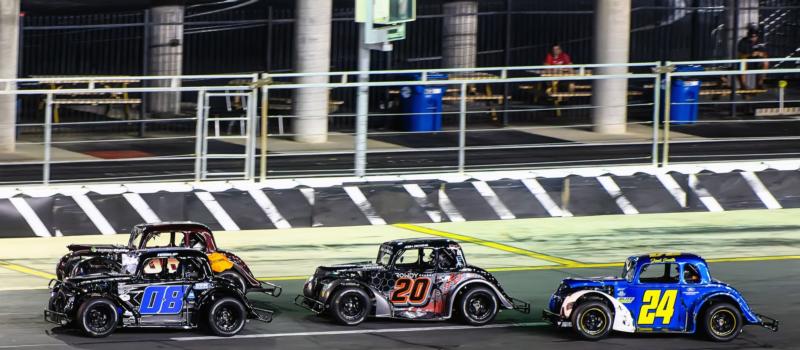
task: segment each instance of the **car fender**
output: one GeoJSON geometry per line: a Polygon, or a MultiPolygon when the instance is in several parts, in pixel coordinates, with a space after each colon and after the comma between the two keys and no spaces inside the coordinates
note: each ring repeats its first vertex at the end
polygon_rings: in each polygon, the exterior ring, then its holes
{"type": "Polygon", "coordinates": [[[710,299],[721,296],[726,297],[734,301],[735,305],[739,307],[743,317],[748,324],[760,324],[761,321],[759,316],[752,311],[744,299],[738,292],[732,291],[716,291],[718,292],[713,292],[706,295],[700,300],[696,302],[692,310],[692,319],[693,323],[690,327],[692,331],[696,330],[698,319],[698,317],[701,317],[700,312],[702,309],[710,299]]]}
{"type": "Polygon", "coordinates": [[[448,307],[448,318],[452,316],[452,312],[456,297],[459,293],[463,289],[468,286],[477,284],[481,285],[486,286],[493,290],[498,299],[500,303],[504,308],[511,309],[513,308],[513,304],[498,287],[486,280],[482,279],[474,278],[462,282],[450,293],[448,307]]]}
{"type": "Polygon", "coordinates": [[[633,321],[633,317],[627,307],[612,296],[601,291],[593,290],[582,290],[571,294],[566,297],[563,302],[560,311],[561,317],[568,320],[571,316],[576,302],[583,297],[588,296],[598,296],[607,300],[614,306],[614,319],[612,329],[618,331],[630,333],[634,333],[636,328],[633,321]]]}

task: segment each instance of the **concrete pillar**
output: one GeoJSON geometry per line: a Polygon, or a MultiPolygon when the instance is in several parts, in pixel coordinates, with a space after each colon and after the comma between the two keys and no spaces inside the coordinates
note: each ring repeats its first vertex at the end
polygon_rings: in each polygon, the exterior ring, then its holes
{"type": "MultiPolygon", "coordinates": [[[[149,11],[149,21],[151,25],[148,36],[149,40],[148,75],[181,75],[183,60],[183,34],[184,28],[183,24],[185,7],[182,0],[165,0],[154,2],[154,6],[149,11]]],[[[180,113],[180,92],[175,92],[149,93],[148,106],[149,112],[158,115],[174,115],[180,113]]],[[[159,81],[151,84],[150,86],[163,87],[171,86],[169,81],[159,81]]]]}
{"type": "Polygon", "coordinates": [[[477,59],[478,9],[478,1],[454,1],[443,4],[443,48],[442,52],[443,60],[442,64],[444,68],[472,68],[477,66],[476,57],[477,59]]]}
{"type": "MultiPolygon", "coordinates": [[[[19,40],[20,0],[0,0],[0,79],[13,79],[17,78],[18,72],[19,40]]],[[[16,96],[12,95],[0,95],[0,153],[7,152],[13,152],[15,148],[16,124],[17,107],[16,96]]],[[[5,89],[7,85],[0,83],[0,89],[5,89]]]]}
{"type": "MultiPolygon", "coordinates": [[[[295,70],[299,73],[320,73],[329,72],[330,66],[332,13],[333,0],[296,0],[295,45],[295,70]]],[[[294,90],[293,101],[294,116],[292,129],[296,141],[308,143],[322,143],[327,141],[329,101],[329,90],[325,88],[304,88],[294,90]]],[[[296,82],[302,84],[327,83],[329,79],[325,76],[297,77],[296,82]]]]}
{"type": "MultiPolygon", "coordinates": [[[[629,63],[631,0],[597,0],[595,11],[595,40],[594,45],[595,63],[629,63]]],[[[592,116],[594,125],[594,131],[604,134],[621,134],[626,132],[627,110],[627,93],[628,83],[627,79],[606,79],[594,81],[592,102],[594,107],[592,116]]],[[[624,67],[596,68],[596,74],[625,74],[628,70],[624,67]]]]}

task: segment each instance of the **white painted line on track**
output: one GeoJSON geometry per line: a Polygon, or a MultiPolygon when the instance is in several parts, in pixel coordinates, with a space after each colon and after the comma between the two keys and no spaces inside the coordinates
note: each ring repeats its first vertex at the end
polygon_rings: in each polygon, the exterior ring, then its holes
{"type": "Polygon", "coordinates": [[[123,196],[146,223],[154,223],[162,221],[142,197],[139,193],[124,193],[123,196]]]}
{"type": "Polygon", "coordinates": [[[460,213],[452,202],[449,197],[446,193],[443,187],[438,190],[438,196],[439,206],[451,222],[465,222],[466,220],[460,213]]]}
{"type": "Polygon", "coordinates": [[[568,210],[560,208],[536,179],[523,179],[522,182],[535,197],[550,215],[554,217],[570,217],[573,215],[568,210]]]}
{"type": "Polygon", "coordinates": [[[695,174],[690,174],[688,180],[689,186],[694,193],[698,196],[700,200],[704,205],[710,212],[721,212],[725,210],[712,195],[705,188],[700,185],[699,180],[695,174]]]}
{"type": "Polygon", "coordinates": [[[741,175],[746,181],[754,192],[768,209],[782,209],[782,206],[769,191],[763,183],[757,176],[754,172],[742,172],[741,175]]]}
{"type": "Polygon", "coordinates": [[[505,220],[516,219],[516,217],[505,205],[500,199],[495,192],[486,182],[481,181],[472,182],[473,186],[492,208],[495,213],[497,214],[500,219],[505,220]]]}
{"type": "Polygon", "coordinates": [[[442,213],[437,210],[430,210],[425,208],[430,207],[430,204],[425,193],[418,184],[413,183],[409,184],[403,184],[404,189],[412,196],[419,206],[423,208],[428,216],[432,222],[437,223],[442,222],[442,213]]]}
{"type": "Polygon", "coordinates": [[[31,228],[36,235],[40,237],[51,237],[50,232],[32,208],[24,198],[15,197],[13,198],[9,198],[10,203],[13,205],[31,228]]]}
{"type": "Polygon", "coordinates": [[[687,207],[687,194],[680,186],[670,174],[656,174],[657,178],[661,183],[670,193],[675,199],[681,207],[687,207]]]}
{"type": "Polygon", "coordinates": [[[287,229],[292,228],[290,224],[283,216],[278,209],[262,190],[258,189],[251,189],[247,191],[254,200],[277,229],[287,229]]]}
{"type": "Polygon", "coordinates": [[[366,217],[371,225],[387,225],[386,221],[381,217],[379,216],[371,204],[360,189],[356,186],[345,186],[344,189],[353,202],[366,217]]]}
{"type": "Polygon", "coordinates": [[[520,327],[537,327],[548,326],[551,324],[544,322],[531,322],[527,323],[495,324],[483,326],[452,326],[430,327],[393,328],[385,329],[366,329],[339,331],[298,332],[294,333],[251,334],[239,335],[228,337],[202,336],[196,337],[175,337],[169,339],[175,341],[195,341],[214,340],[237,339],[273,338],[288,337],[313,336],[359,335],[364,334],[399,333],[457,330],[470,330],[493,329],[520,327]]]}
{"type": "Polygon", "coordinates": [[[632,215],[639,214],[639,212],[627,198],[625,197],[617,183],[609,176],[601,176],[596,178],[606,191],[615,201],[624,214],[628,215],[632,215]]]}
{"type": "Polygon", "coordinates": [[[195,192],[195,194],[209,211],[219,224],[227,231],[239,231],[240,228],[224,209],[216,200],[210,192],[195,192]]]}
{"type": "Polygon", "coordinates": [[[116,231],[91,200],[84,194],[76,194],[72,196],[76,203],[85,213],[100,232],[104,235],[113,235],[117,233],[116,231]]]}
{"type": "Polygon", "coordinates": [[[23,344],[19,345],[0,345],[0,349],[5,349],[26,348],[31,348],[52,347],[72,347],[72,345],[66,344],[23,344]]]}

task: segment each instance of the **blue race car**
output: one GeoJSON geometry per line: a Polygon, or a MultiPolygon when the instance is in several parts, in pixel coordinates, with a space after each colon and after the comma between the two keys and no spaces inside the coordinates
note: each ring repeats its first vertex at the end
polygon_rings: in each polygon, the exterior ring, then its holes
{"type": "Polygon", "coordinates": [[[697,255],[680,253],[631,256],[626,260],[621,278],[565,278],[550,299],[549,305],[543,312],[544,319],[559,327],[572,328],[580,337],[590,340],[603,339],[612,330],[630,333],[692,333],[702,332],[714,341],[730,341],[738,336],[744,325],[759,325],[774,331],[778,330],[779,321],[753,312],[739,292],[727,284],[711,278],[706,261],[697,255]]]}

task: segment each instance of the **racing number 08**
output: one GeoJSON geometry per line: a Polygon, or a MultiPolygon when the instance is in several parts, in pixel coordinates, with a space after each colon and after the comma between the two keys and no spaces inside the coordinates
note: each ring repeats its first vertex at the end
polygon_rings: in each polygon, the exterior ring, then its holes
{"type": "Polygon", "coordinates": [[[405,277],[397,280],[395,287],[391,295],[390,300],[393,304],[404,304],[419,305],[424,304],[427,299],[431,285],[431,280],[427,277],[421,277],[414,279],[405,277]]]}
{"type": "Polygon", "coordinates": [[[677,295],[677,290],[665,290],[662,296],[661,291],[662,290],[645,290],[642,300],[643,304],[640,310],[638,320],[638,324],[643,325],[650,325],[655,323],[656,318],[662,318],[662,324],[669,324],[674,313],[674,307],[677,295]]]}

